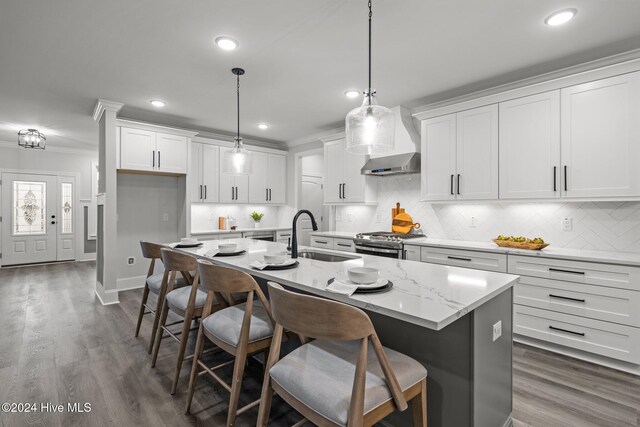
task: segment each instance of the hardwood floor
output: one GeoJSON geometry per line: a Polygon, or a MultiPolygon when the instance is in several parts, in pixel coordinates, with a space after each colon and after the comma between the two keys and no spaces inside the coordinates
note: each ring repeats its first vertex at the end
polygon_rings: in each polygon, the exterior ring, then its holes
{"type": "MultiPolygon", "coordinates": [[[[176,396],[169,395],[175,360],[176,343],[163,341],[156,369],[151,369],[146,349],[150,330],[150,315],[145,318],[139,339],[133,337],[141,290],[121,292],[119,305],[102,306],[94,295],[95,263],[65,263],[0,270],[0,402],[37,403],[39,411],[30,413],[0,413],[1,426],[146,425],[162,426],[225,425],[228,393],[203,376],[198,383],[191,415],[183,415],[190,364],[186,362],[176,396]],[[56,404],[91,403],[91,412],[80,413],[44,413],[39,409],[42,402],[56,404]]],[[[540,426],[640,426],[640,378],[522,345],[516,345],[514,351],[514,423],[516,427],[540,426]]],[[[252,360],[247,369],[241,405],[259,397],[263,366],[252,360]]],[[[271,426],[291,425],[302,418],[276,397],[271,414],[271,426]]],[[[257,408],[237,418],[237,426],[255,426],[257,408]]],[[[229,356],[209,354],[211,360],[225,360],[229,356]]],[[[228,382],[232,373],[223,371],[228,382]]]]}

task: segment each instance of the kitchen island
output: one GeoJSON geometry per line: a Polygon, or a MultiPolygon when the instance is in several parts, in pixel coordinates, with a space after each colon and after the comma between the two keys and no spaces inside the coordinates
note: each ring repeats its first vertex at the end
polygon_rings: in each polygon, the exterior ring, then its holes
{"type": "MultiPolygon", "coordinates": [[[[329,262],[300,258],[298,268],[286,270],[258,270],[251,268],[250,263],[261,260],[265,253],[286,250],[283,244],[245,239],[225,240],[235,243],[247,253],[237,256],[207,258],[215,263],[247,272],[263,283],[270,280],[300,291],[339,301],[362,308],[371,318],[384,345],[411,356],[425,365],[428,370],[428,422],[430,426],[450,426],[499,427],[511,424],[512,391],[512,288],[519,276],[356,254],[348,254],[354,258],[341,262],[329,262]],[[395,286],[387,293],[343,295],[326,291],[327,281],[333,277],[346,278],[348,268],[364,265],[379,268],[382,277],[391,280],[395,286]],[[500,325],[501,335],[494,339],[494,325],[500,325]]],[[[410,410],[400,414],[393,414],[385,420],[394,425],[410,425],[410,410]]],[[[220,241],[207,241],[200,248],[182,250],[202,257],[210,249],[215,249],[220,241]]],[[[318,252],[344,253],[314,249],[318,252]]]]}

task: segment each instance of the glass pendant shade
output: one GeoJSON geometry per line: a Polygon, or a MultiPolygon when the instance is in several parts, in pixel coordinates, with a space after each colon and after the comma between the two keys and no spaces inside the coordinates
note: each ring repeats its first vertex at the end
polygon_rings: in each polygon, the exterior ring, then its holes
{"type": "Polygon", "coordinates": [[[251,174],[251,155],[244,147],[242,143],[242,138],[235,138],[235,145],[233,149],[225,153],[224,166],[224,173],[237,174],[251,174]]]}
{"type": "Polygon", "coordinates": [[[371,95],[365,94],[363,104],[359,107],[352,110],[347,114],[345,122],[346,142],[346,151],[356,154],[364,154],[369,155],[387,152],[393,150],[395,133],[394,124],[394,113],[389,109],[377,104],[374,91],[371,95]]]}
{"type": "Polygon", "coordinates": [[[18,132],[18,145],[25,148],[45,149],[46,141],[46,137],[36,129],[23,129],[18,132]]]}

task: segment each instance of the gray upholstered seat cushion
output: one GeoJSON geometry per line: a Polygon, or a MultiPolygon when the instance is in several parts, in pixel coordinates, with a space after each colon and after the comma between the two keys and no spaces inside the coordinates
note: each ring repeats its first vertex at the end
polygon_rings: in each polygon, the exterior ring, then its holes
{"type": "MultiPolygon", "coordinates": [[[[159,294],[162,283],[163,277],[163,273],[159,273],[161,274],[157,274],[147,277],[146,281],[150,291],[155,294],[159,294]]],[[[174,287],[175,288],[186,286],[187,284],[186,280],[181,275],[177,275],[174,287]]]]}
{"type": "MultiPolygon", "coordinates": [[[[204,328],[212,335],[218,338],[229,345],[236,347],[238,343],[246,305],[245,303],[219,310],[207,317],[202,323],[204,328]]],[[[254,301],[252,309],[252,313],[249,334],[249,343],[271,337],[273,334],[274,328],[264,307],[259,301],[254,301]]]]}
{"type": "MultiPolygon", "coordinates": [[[[315,340],[296,349],[274,365],[270,372],[271,378],[291,395],[319,414],[338,424],[346,425],[359,349],[359,341],[335,341],[315,340]]],[[[366,378],[364,410],[368,412],[391,398],[383,373],[371,344],[368,344],[368,362],[366,378]]],[[[426,377],[428,372],[420,363],[405,355],[390,349],[384,348],[386,354],[402,390],[406,390],[426,377]]]]}
{"type": "MultiPolygon", "coordinates": [[[[182,311],[186,311],[192,287],[188,286],[172,290],[172,291],[167,294],[166,299],[169,306],[174,312],[177,308],[182,311]]],[[[207,298],[207,294],[199,289],[197,291],[195,302],[195,309],[204,307],[207,298]]]]}

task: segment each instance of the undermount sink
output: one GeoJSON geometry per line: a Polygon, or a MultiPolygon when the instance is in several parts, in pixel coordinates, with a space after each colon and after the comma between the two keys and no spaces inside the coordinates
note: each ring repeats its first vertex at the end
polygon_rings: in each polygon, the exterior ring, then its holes
{"type": "Polygon", "coordinates": [[[360,258],[361,257],[355,256],[349,256],[332,254],[323,252],[308,250],[303,250],[298,252],[298,258],[304,258],[311,259],[326,262],[342,262],[360,258]]]}

